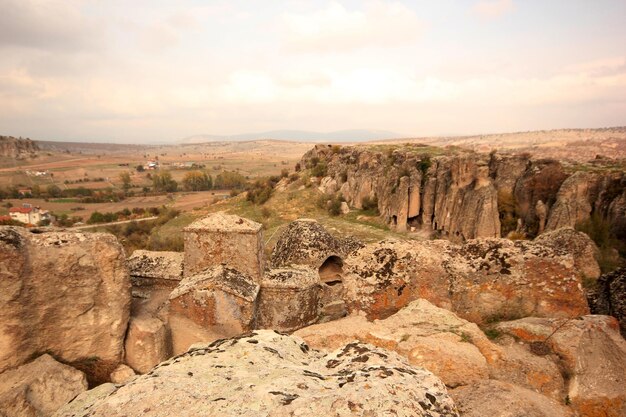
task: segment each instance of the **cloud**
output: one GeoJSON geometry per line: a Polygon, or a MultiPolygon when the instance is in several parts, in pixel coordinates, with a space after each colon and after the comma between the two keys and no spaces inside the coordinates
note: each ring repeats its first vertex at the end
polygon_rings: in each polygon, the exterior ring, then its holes
{"type": "Polygon", "coordinates": [[[83,50],[94,46],[100,39],[98,31],[98,22],[87,18],[80,11],[80,2],[73,0],[64,1],[54,0],[0,0],[0,47],[22,47],[49,50],[83,50]]]}
{"type": "Polygon", "coordinates": [[[330,2],[326,8],[305,14],[287,13],[282,15],[285,43],[288,50],[292,52],[306,52],[343,51],[371,46],[384,47],[391,47],[412,42],[420,36],[423,25],[414,12],[404,5],[398,2],[385,3],[378,1],[367,2],[363,9],[351,11],[338,2],[330,2]]]}
{"type": "Polygon", "coordinates": [[[482,18],[487,19],[494,19],[502,16],[508,13],[513,11],[515,7],[513,0],[481,0],[473,6],[473,12],[482,18]]]}

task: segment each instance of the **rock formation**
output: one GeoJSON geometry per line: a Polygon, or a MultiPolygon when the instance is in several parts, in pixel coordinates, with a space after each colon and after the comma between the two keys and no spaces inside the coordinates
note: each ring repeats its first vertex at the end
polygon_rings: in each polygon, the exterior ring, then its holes
{"type": "Polygon", "coordinates": [[[131,367],[135,371],[143,374],[149,371],[152,367],[170,357],[172,353],[171,341],[170,337],[169,330],[161,320],[145,315],[136,317],[132,317],[130,321],[125,343],[125,363],[131,367]]]}
{"type": "Polygon", "coordinates": [[[54,360],[50,355],[44,354],[31,362],[0,374],[0,415],[4,417],[49,417],[58,409],[87,389],[87,380],[84,373],[54,360]]]}
{"type": "Polygon", "coordinates": [[[22,159],[26,157],[31,157],[36,155],[36,153],[39,149],[38,145],[30,139],[17,138],[9,136],[0,136],[0,157],[5,157],[17,159],[22,159]]]}
{"type": "Polygon", "coordinates": [[[491,380],[486,380],[467,386],[463,386],[449,392],[457,405],[461,416],[466,417],[504,416],[543,417],[574,417],[574,412],[563,404],[532,391],[509,383],[491,380]]]}
{"type": "Polygon", "coordinates": [[[22,228],[2,226],[0,230],[0,372],[26,363],[33,355],[48,352],[61,361],[85,371],[92,382],[104,381],[123,359],[124,340],[130,311],[130,281],[123,248],[112,235],[95,233],[91,234],[60,232],[33,234],[22,228]]]}
{"type": "Polygon", "coordinates": [[[273,249],[271,257],[271,263],[274,268],[278,268],[295,265],[301,265],[311,267],[318,272],[320,287],[320,319],[325,321],[343,317],[346,313],[345,303],[343,299],[343,284],[342,280],[343,268],[343,259],[357,249],[363,247],[362,243],[350,238],[340,239],[333,236],[320,224],[316,221],[311,219],[299,219],[289,224],[282,233],[273,249]]]}
{"type": "MultiPolygon", "coordinates": [[[[387,317],[417,298],[424,298],[441,307],[446,308],[473,322],[480,323],[496,319],[532,316],[561,317],[573,317],[588,313],[587,303],[581,286],[582,276],[574,257],[564,249],[553,249],[552,241],[563,236],[557,232],[539,242],[513,241],[501,239],[483,239],[471,240],[461,245],[442,240],[419,242],[389,240],[369,245],[353,253],[345,259],[343,269],[344,299],[350,311],[364,311],[370,319],[387,317]]],[[[576,238],[584,234],[572,230],[566,237],[576,238]]],[[[597,263],[591,258],[589,269],[597,269],[597,263]]],[[[593,247],[588,238],[579,237],[593,247]]]]}
{"type": "Polygon", "coordinates": [[[626,350],[626,342],[619,333],[619,326],[616,319],[608,316],[587,316],[574,319],[528,318],[498,324],[497,329],[529,344],[532,351],[540,355],[552,355],[569,378],[567,400],[582,415],[590,417],[602,416],[617,417],[626,414],[626,350]]]}
{"type": "Polygon", "coordinates": [[[273,329],[281,331],[292,331],[312,324],[318,321],[319,317],[320,289],[320,278],[317,272],[310,268],[301,266],[288,268],[275,268],[270,270],[265,274],[262,282],[257,305],[257,328],[266,329],[273,329]]]}
{"type": "Polygon", "coordinates": [[[179,285],[169,296],[169,312],[168,321],[172,336],[174,353],[176,354],[186,350],[193,343],[204,341],[211,341],[219,338],[235,336],[254,329],[256,325],[256,301],[260,286],[249,276],[236,270],[223,266],[216,266],[197,274],[183,279],[179,285]]]}
{"type": "Polygon", "coordinates": [[[185,248],[184,255],[184,275],[188,277],[200,272],[209,267],[222,264],[236,269],[252,278],[255,282],[259,283],[264,272],[263,253],[263,244],[262,225],[247,219],[238,216],[221,213],[217,213],[198,220],[185,228],[184,233],[185,248]]]}
{"type": "Polygon", "coordinates": [[[377,415],[450,417],[459,416],[441,381],[428,371],[410,366],[399,355],[366,344],[351,343],[330,354],[322,354],[310,349],[300,338],[281,335],[272,331],[258,331],[236,338],[216,341],[209,345],[196,345],[187,352],[158,365],[148,374],[120,386],[106,385],[82,395],[57,413],[55,417],[118,417],[131,415],[156,416],[174,415],[185,416],[199,415],[248,416],[270,415],[275,416],[328,416],[377,415]]]}
{"type": "Polygon", "coordinates": [[[522,226],[519,231],[531,236],[566,226],[573,227],[594,213],[619,226],[622,234],[626,233],[626,178],[623,172],[588,173],[584,172],[567,173],[558,161],[547,159],[534,159],[526,154],[513,155],[493,153],[489,155],[455,149],[435,151],[418,143],[380,149],[376,146],[344,146],[340,148],[318,144],[301,159],[299,166],[314,169],[322,163],[326,177],[320,179],[320,191],[330,194],[340,193],[351,207],[361,208],[364,200],[376,198],[380,214],[391,227],[398,231],[421,228],[437,232],[453,240],[462,240],[480,237],[500,237],[504,229],[501,222],[507,216],[515,216],[503,232],[514,230],[515,218],[519,218],[522,226]]]}

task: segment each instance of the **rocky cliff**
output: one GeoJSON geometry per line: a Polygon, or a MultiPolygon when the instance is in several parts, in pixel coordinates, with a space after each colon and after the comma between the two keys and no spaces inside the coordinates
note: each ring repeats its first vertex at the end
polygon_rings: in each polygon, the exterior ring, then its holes
{"type": "Polygon", "coordinates": [[[17,138],[9,136],[0,136],[0,157],[18,158],[22,158],[34,155],[39,149],[38,145],[30,139],[17,138]]]}
{"type": "Polygon", "coordinates": [[[514,231],[531,236],[566,226],[572,227],[596,213],[623,231],[626,215],[626,177],[623,172],[617,171],[568,173],[562,164],[554,160],[532,158],[529,154],[483,154],[455,149],[438,149],[415,144],[398,146],[337,146],[317,145],[304,156],[297,166],[302,169],[310,168],[313,175],[320,175],[320,191],[329,194],[339,193],[352,207],[361,209],[366,202],[376,202],[379,213],[391,227],[398,231],[423,229],[435,231],[451,239],[463,240],[481,237],[499,237],[514,231]]]}

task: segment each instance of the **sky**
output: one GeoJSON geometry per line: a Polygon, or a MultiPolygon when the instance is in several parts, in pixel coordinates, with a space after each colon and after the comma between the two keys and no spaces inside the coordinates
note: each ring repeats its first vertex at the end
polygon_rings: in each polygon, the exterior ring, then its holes
{"type": "Polygon", "coordinates": [[[88,141],[126,143],[160,143],[200,134],[226,135],[286,129],[326,132],[349,129],[389,130],[407,137],[473,134],[567,128],[626,126],[626,0],[521,0],[343,1],[265,0],[189,1],[131,0],[0,0],[0,134],[47,140],[88,141]]]}

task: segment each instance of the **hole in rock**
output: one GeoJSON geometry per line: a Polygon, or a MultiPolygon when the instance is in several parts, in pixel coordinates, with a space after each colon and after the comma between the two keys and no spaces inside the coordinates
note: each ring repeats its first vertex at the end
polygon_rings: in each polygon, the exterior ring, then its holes
{"type": "Polygon", "coordinates": [[[342,283],[343,263],[340,257],[334,256],[329,256],[319,268],[320,281],[330,286],[336,285],[342,283]]]}

